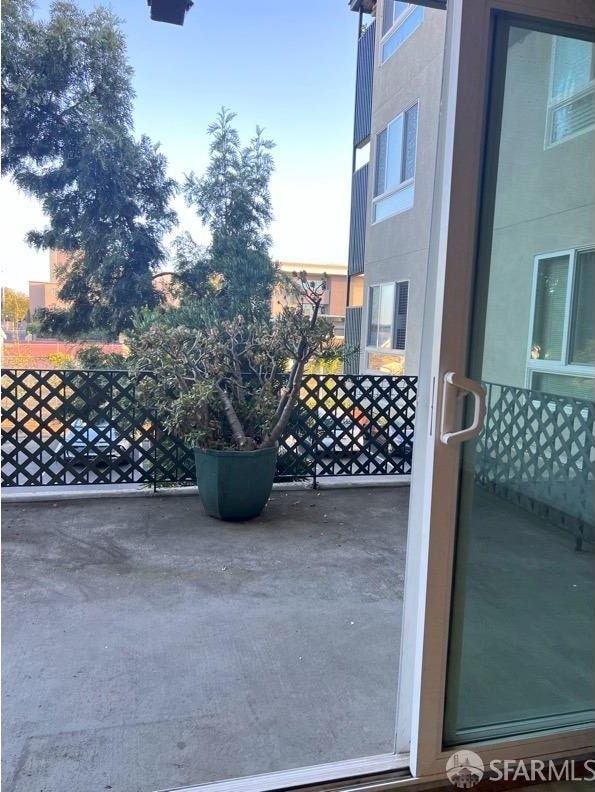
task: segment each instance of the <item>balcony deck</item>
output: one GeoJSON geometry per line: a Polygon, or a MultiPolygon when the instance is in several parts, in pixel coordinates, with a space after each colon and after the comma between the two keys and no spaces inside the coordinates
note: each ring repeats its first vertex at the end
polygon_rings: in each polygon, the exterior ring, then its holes
{"type": "MultiPolygon", "coordinates": [[[[13,792],[110,790],[143,792],[392,751],[409,497],[408,487],[276,491],[261,518],[246,524],[224,524],[204,516],[198,497],[173,495],[80,500],[5,505],[3,578],[4,785],[13,792]]],[[[472,550],[467,683],[479,692],[468,697],[465,718],[479,723],[487,713],[505,716],[513,706],[550,700],[543,692],[554,683],[562,706],[581,698],[589,684],[590,623],[593,598],[592,551],[576,553],[574,536],[482,490],[477,492],[479,524],[472,550]],[[505,697],[490,681],[508,679],[505,697]],[[521,668],[515,659],[515,645],[527,660],[521,668]],[[482,627],[488,618],[492,632],[486,643],[482,627]]]]}
{"type": "Polygon", "coordinates": [[[111,788],[120,792],[144,792],[223,778],[392,751],[396,682],[409,488],[392,488],[275,492],[262,517],[245,525],[222,523],[204,516],[198,497],[186,496],[81,500],[4,506],[4,783],[13,792],[84,792],[111,788]]]}

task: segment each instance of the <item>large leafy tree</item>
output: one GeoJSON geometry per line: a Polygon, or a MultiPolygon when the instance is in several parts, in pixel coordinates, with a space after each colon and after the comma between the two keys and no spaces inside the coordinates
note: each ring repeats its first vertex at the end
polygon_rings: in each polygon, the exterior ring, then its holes
{"type": "Polygon", "coordinates": [[[99,327],[111,336],[130,326],[136,306],[157,306],[161,299],[152,279],[164,259],[162,238],[176,220],[169,203],[177,186],[167,175],[165,158],[146,136],[137,141],[132,134],[132,102],[131,69],[127,60],[125,40],[116,17],[103,7],[86,14],[70,2],[53,2],[48,21],[35,20],[29,0],[2,0],[2,147],[4,170],[22,189],[40,200],[50,223],[46,229],[29,233],[29,242],[41,248],[60,248],[70,253],[59,297],[70,305],[68,309],[45,311],[41,318],[42,330],[72,336],[99,327]]]}
{"type": "Polygon", "coordinates": [[[332,324],[319,315],[325,286],[308,283],[305,272],[300,274],[300,300],[295,308],[285,307],[277,318],[271,316],[271,294],[278,275],[268,252],[270,244],[268,229],[272,217],[269,184],[273,168],[272,144],[260,129],[245,147],[233,125],[234,114],[223,108],[208,130],[211,137],[209,164],[203,176],[187,175],[184,187],[185,197],[211,232],[211,243],[203,250],[187,235],[178,239],[175,257],[180,306],[138,312],[130,341],[132,369],[138,376],[146,369],[156,372],[156,377],[143,379],[139,391],[141,398],[158,411],[167,430],[194,446],[246,450],[277,445],[290,420],[300,391],[305,367],[314,356],[337,357],[332,324]]]}

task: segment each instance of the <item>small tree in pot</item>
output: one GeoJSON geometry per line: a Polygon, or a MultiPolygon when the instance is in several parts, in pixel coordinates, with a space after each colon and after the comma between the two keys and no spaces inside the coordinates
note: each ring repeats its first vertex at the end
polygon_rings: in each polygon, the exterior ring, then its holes
{"type": "Polygon", "coordinates": [[[298,400],[305,367],[311,357],[337,356],[332,324],[319,316],[324,285],[311,285],[301,273],[303,303],[294,308],[285,307],[277,319],[269,321],[247,321],[241,316],[208,327],[170,326],[167,321],[151,317],[148,323],[140,318],[129,342],[133,353],[133,372],[152,371],[153,377],[139,377],[140,398],[155,409],[167,431],[194,447],[199,490],[207,512],[212,516],[227,520],[248,520],[261,512],[271,492],[277,459],[277,447],[298,400]],[[304,304],[312,307],[304,311],[304,304]]]}

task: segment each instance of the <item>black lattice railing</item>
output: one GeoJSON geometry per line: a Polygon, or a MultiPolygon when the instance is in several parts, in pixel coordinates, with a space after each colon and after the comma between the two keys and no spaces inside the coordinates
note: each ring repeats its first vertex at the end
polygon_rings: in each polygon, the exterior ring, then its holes
{"type": "MultiPolygon", "coordinates": [[[[321,375],[308,377],[304,381],[296,417],[299,433],[299,445],[313,463],[312,470],[315,476],[405,475],[410,473],[414,426],[417,377],[394,377],[363,375],[321,375]]],[[[292,441],[290,432],[283,445],[292,441]]]]}
{"type": "MultiPolygon", "coordinates": [[[[38,370],[2,370],[2,485],[8,487],[83,484],[141,484],[154,485],[194,482],[193,452],[165,432],[155,415],[138,403],[135,384],[126,371],[38,370]]],[[[315,478],[322,476],[401,475],[410,473],[417,378],[372,376],[318,375],[305,378],[300,400],[279,446],[278,478],[315,478]]]]}
{"type": "Polygon", "coordinates": [[[591,534],[594,523],[595,421],[595,406],[593,402],[486,382],[486,415],[485,428],[478,440],[476,462],[477,478],[482,485],[534,511],[544,512],[555,522],[578,532],[579,539],[591,534]]]}
{"type": "Polygon", "coordinates": [[[2,486],[38,486],[42,485],[156,483],[174,481],[191,481],[193,477],[193,459],[182,444],[164,434],[154,416],[140,405],[136,397],[135,384],[126,371],[38,370],[6,370],[2,370],[2,486]]]}

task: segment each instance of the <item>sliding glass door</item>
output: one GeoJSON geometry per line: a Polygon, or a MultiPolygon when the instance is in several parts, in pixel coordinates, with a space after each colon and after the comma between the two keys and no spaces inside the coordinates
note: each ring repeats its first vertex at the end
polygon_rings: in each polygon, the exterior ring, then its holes
{"type": "MultiPolygon", "coordinates": [[[[593,614],[595,586],[593,555],[595,438],[595,331],[593,314],[595,258],[595,59],[593,7],[581,2],[496,2],[460,0],[449,4],[448,107],[442,130],[444,168],[435,210],[434,269],[429,282],[436,289],[435,328],[426,327],[426,369],[419,388],[431,392],[426,447],[420,453],[427,471],[414,484],[425,492],[428,539],[425,645],[421,651],[416,754],[416,772],[438,771],[455,747],[468,744],[487,757],[515,758],[587,747],[595,713],[593,614]]],[[[413,491],[411,513],[422,499],[413,491]]]]}

